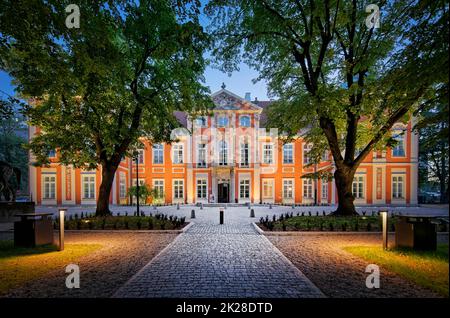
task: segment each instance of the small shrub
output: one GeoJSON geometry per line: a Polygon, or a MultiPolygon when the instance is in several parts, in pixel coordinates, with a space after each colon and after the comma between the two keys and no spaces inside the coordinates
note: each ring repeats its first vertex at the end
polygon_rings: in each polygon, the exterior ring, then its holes
{"type": "Polygon", "coordinates": [[[371,222],[368,222],[366,228],[366,229],[369,233],[372,229],[372,227],[371,222]]]}
{"type": "Polygon", "coordinates": [[[342,226],[342,231],[344,231],[344,233],[347,229],[347,224],[345,221],[343,224],[342,222],[341,228],[342,226]]]}
{"type": "Polygon", "coordinates": [[[140,218],[137,222],[137,227],[139,231],[141,228],[141,221],[140,218]]]}
{"type": "Polygon", "coordinates": [[[285,222],[282,222],[282,230],[285,231],[286,231],[286,229],[287,227],[285,222]]]}
{"type": "Polygon", "coordinates": [[[334,231],[334,227],[332,222],[329,222],[329,226],[328,227],[329,231],[334,231]]]}

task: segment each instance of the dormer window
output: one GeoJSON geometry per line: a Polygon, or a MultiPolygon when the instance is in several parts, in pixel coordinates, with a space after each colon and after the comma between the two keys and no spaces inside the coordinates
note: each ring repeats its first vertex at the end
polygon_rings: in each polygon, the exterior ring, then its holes
{"type": "Polygon", "coordinates": [[[228,127],[228,117],[223,115],[217,118],[217,126],[220,127],[228,127]]]}
{"type": "Polygon", "coordinates": [[[245,116],[241,116],[240,119],[239,123],[240,127],[250,127],[250,117],[246,115],[245,116]]]}

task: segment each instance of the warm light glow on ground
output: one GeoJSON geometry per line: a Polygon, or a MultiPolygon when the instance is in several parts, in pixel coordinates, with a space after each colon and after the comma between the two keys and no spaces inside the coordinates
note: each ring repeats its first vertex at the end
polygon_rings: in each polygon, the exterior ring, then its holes
{"type": "Polygon", "coordinates": [[[18,286],[26,282],[40,277],[53,270],[60,269],[63,273],[67,264],[75,263],[82,257],[87,255],[101,248],[101,244],[66,244],[64,251],[59,252],[55,246],[41,246],[34,248],[13,248],[13,241],[0,241],[0,294],[4,294],[10,289],[18,286]]]}
{"type": "Polygon", "coordinates": [[[449,273],[448,248],[448,244],[440,244],[436,252],[423,252],[408,250],[384,250],[379,246],[356,246],[346,247],[343,249],[371,263],[376,264],[390,271],[400,275],[407,279],[412,281],[419,285],[433,290],[444,296],[449,297],[449,273]]]}

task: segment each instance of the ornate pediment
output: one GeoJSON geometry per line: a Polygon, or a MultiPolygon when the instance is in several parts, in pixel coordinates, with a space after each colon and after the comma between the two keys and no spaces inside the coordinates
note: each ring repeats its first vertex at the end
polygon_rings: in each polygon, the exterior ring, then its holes
{"type": "Polygon", "coordinates": [[[212,95],[212,99],[216,107],[215,110],[261,110],[261,108],[254,104],[242,98],[227,90],[223,88],[217,92],[212,95]]]}

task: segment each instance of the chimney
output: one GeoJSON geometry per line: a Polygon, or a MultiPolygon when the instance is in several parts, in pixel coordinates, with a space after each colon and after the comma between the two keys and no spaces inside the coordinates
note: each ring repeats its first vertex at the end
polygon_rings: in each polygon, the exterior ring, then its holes
{"type": "Polygon", "coordinates": [[[251,101],[251,93],[250,92],[246,92],[245,95],[245,100],[249,102],[251,101]]]}

